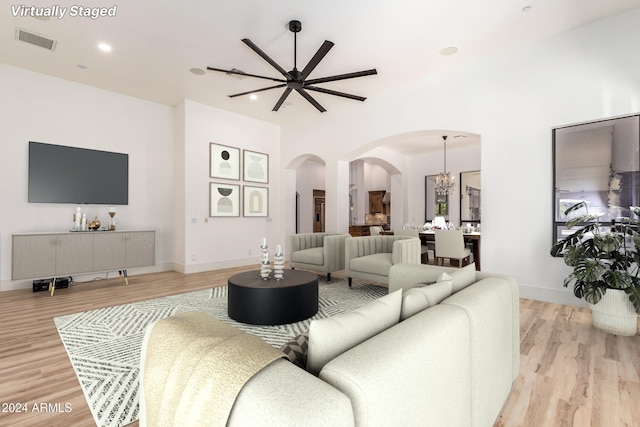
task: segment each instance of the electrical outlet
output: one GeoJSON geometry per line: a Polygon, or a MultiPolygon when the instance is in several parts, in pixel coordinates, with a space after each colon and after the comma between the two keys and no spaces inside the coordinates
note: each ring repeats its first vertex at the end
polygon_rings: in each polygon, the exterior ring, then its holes
{"type": "Polygon", "coordinates": [[[191,260],[194,261],[198,260],[197,259],[197,258],[196,254],[192,254],[191,256],[191,260]]]}

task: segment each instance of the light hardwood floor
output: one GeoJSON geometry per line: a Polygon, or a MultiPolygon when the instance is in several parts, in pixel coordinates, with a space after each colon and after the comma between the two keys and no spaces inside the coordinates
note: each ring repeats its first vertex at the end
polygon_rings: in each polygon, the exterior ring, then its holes
{"type": "MultiPolygon", "coordinates": [[[[593,329],[590,324],[590,312],[586,309],[522,299],[521,304],[521,369],[510,396],[495,426],[640,426],[640,337],[616,337],[593,329]]],[[[131,276],[127,287],[118,278],[73,285],[68,289],[60,289],[52,298],[46,292],[14,291],[0,293],[0,398],[1,410],[8,411],[11,404],[26,405],[26,412],[0,412],[0,426],[94,426],[93,419],[52,319],[57,316],[217,286],[226,284],[227,276],[256,267],[248,267],[185,275],[173,272],[131,276]]]]}

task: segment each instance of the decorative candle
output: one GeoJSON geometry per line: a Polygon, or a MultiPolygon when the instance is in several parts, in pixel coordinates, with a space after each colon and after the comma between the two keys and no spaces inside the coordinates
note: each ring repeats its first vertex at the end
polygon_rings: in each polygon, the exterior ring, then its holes
{"type": "Polygon", "coordinates": [[[282,244],[281,246],[280,244],[276,246],[276,253],[277,255],[281,255],[282,253],[282,244]]]}
{"type": "Polygon", "coordinates": [[[266,237],[265,236],[262,240],[261,248],[267,248],[268,246],[268,242],[266,237]]]}

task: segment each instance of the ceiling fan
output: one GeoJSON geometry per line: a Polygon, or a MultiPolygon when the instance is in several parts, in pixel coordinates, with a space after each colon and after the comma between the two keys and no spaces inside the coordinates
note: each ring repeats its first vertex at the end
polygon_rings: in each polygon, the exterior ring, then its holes
{"type": "Polygon", "coordinates": [[[367,98],[359,96],[315,86],[316,84],[360,77],[377,74],[376,69],[362,71],[319,78],[313,79],[307,79],[311,73],[334,45],[333,42],[325,40],[316,53],[302,71],[298,71],[296,63],[297,53],[296,34],[302,30],[301,22],[293,19],[289,24],[289,30],[294,33],[294,66],[292,71],[286,71],[249,39],[241,39],[245,44],[281,73],[284,78],[276,78],[246,73],[235,69],[229,70],[207,67],[208,70],[269,80],[281,83],[276,85],[245,92],[229,95],[231,98],[279,88],[286,88],[271,111],[278,111],[291,92],[296,91],[322,113],[326,111],[307,91],[314,91],[361,101],[367,98]]]}

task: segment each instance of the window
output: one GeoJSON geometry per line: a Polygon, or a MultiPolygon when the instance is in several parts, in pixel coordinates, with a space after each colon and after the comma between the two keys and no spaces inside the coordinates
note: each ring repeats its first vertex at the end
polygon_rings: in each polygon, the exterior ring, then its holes
{"type": "Polygon", "coordinates": [[[571,231],[566,229],[567,217],[563,214],[567,208],[580,201],[586,201],[590,214],[602,213],[600,221],[604,227],[609,227],[612,219],[621,220],[629,216],[628,207],[640,205],[640,115],[630,116],[603,120],[553,129],[552,139],[554,168],[553,185],[554,196],[553,213],[553,242],[569,235],[571,231]]]}

